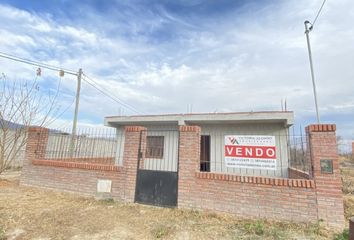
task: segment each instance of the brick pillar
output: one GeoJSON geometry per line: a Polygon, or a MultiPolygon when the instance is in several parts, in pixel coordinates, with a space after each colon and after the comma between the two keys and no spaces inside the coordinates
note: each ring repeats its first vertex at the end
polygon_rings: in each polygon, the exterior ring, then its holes
{"type": "Polygon", "coordinates": [[[146,128],[139,126],[126,126],[125,129],[125,140],[124,147],[123,164],[126,174],[125,178],[124,195],[124,199],[128,202],[134,202],[135,198],[136,179],[137,173],[137,169],[139,149],[139,144],[141,139],[145,144],[146,140],[146,128]]]}
{"type": "Polygon", "coordinates": [[[29,127],[27,133],[27,139],[25,152],[26,154],[25,162],[30,163],[32,160],[44,158],[45,156],[46,148],[48,140],[49,133],[49,129],[40,127],[34,127],[36,126],[32,127],[29,127]]]}
{"type": "Polygon", "coordinates": [[[49,133],[49,129],[46,128],[33,126],[34,127],[28,127],[27,132],[27,138],[25,152],[25,157],[23,161],[23,167],[22,167],[20,183],[22,184],[25,183],[28,178],[31,178],[30,173],[31,175],[32,162],[33,160],[43,158],[45,157],[45,153],[48,140],[49,133]]]}
{"type": "Polygon", "coordinates": [[[191,190],[194,186],[195,176],[195,172],[199,170],[200,158],[200,127],[196,126],[180,126],[179,131],[180,131],[179,138],[179,152],[178,187],[178,207],[193,207],[190,194],[191,190]]]}
{"type": "Polygon", "coordinates": [[[308,136],[312,167],[312,172],[316,187],[318,210],[318,219],[324,220],[329,226],[337,228],[344,228],[344,211],[342,193],[342,185],[339,164],[339,159],[337,150],[336,133],[336,125],[332,124],[318,124],[314,125],[310,125],[305,129],[308,136]]]}

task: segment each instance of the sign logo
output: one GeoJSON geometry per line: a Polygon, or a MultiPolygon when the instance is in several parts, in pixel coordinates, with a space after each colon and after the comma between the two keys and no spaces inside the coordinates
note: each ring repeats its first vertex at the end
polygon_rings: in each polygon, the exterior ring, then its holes
{"type": "Polygon", "coordinates": [[[233,144],[239,144],[237,141],[236,137],[229,137],[230,142],[233,144]]]}

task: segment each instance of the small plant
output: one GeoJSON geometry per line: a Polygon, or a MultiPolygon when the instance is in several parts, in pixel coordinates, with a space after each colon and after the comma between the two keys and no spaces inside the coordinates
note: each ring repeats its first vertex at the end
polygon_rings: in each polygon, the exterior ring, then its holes
{"type": "Polygon", "coordinates": [[[344,229],[342,233],[335,235],[334,240],[345,240],[349,239],[349,229],[344,229]]]}
{"type": "Polygon", "coordinates": [[[245,224],[245,229],[247,233],[249,233],[259,235],[263,235],[264,233],[264,223],[261,221],[258,221],[254,222],[245,224]]]}
{"type": "Polygon", "coordinates": [[[6,240],[7,238],[5,235],[5,231],[0,227],[0,240],[6,240]]]}
{"type": "Polygon", "coordinates": [[[161,239],[167,236],[171,233],[172,230],[171,227],[162,225],[158,225],[158,226],[154,228],[151,232],[154,238],[157,239],[161,239]]]}
{"type": "Polygon", "coordinates": [[[102,202],[102,203],[110,205],[114,203],[114,199],[112,198],[106,198],[108,199],[103,199],[99,201],[102,202]]]}
{"type": "Polygon", "coordinates": [[[278,239],[286,239],[286,235],[284,231],[279,228],[275,227],[271,227],[268,231],[267,235],[268,235],[273,239],[277,240],[278,239]]]}

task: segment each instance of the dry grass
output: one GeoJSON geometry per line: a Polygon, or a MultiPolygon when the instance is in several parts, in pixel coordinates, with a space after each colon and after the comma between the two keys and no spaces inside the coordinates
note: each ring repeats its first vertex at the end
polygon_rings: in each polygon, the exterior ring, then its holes
{"type": "MultiPolygon", "coordinates": [[[[343,195],[345,210],[345,216],[347,220],[351,217],[354,216],[354,167],[341,167],[341,171],[343,187],[343,195]]],[[[349,164],[344,164],[347,165],[349,164]]]]}
{"type": "Polygon", "coordinates": [[[353,195],[354,193],[354,168],[352,167],[342,167],[341,170],[342,179],[343,187],[343,193],[345,194],[349,194],[353,195]]]}
{"type": "MultiPolygon", "coordinates": [[[[203,213],[196,211],[151,207],[142,205],[108,201],[97,201],[91,198],[86,198],[72,194],[28,187],[19,187],[17,182],[14,178],[11,181],[0,179],[0,239],[10,235],[17,237],[16,239],[333,239],[333,233],[317,224],[311,226],[298,224],[273,222],[258,220],[242,220],[231,216],[212,213],[203,213]]],[[[351,201],[349,206],[354,206],[351,201]]]]}

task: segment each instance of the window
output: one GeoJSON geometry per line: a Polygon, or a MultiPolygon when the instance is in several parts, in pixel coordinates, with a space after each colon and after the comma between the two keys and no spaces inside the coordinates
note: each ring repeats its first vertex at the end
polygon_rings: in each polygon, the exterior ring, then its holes
{"type": "Polygon", "coordinates": [[[206,135],[202,135],[201,137],[200,156],[200,171],[203,172],[210,172],[210,136],[206,135]]]}
{"type": "Polygon", "coordinates": [[[152,158],[161,159],[163,158],[164,150],[164,136],[147,136],[147,140],[145,156],[147,158],[152,158]]]}

